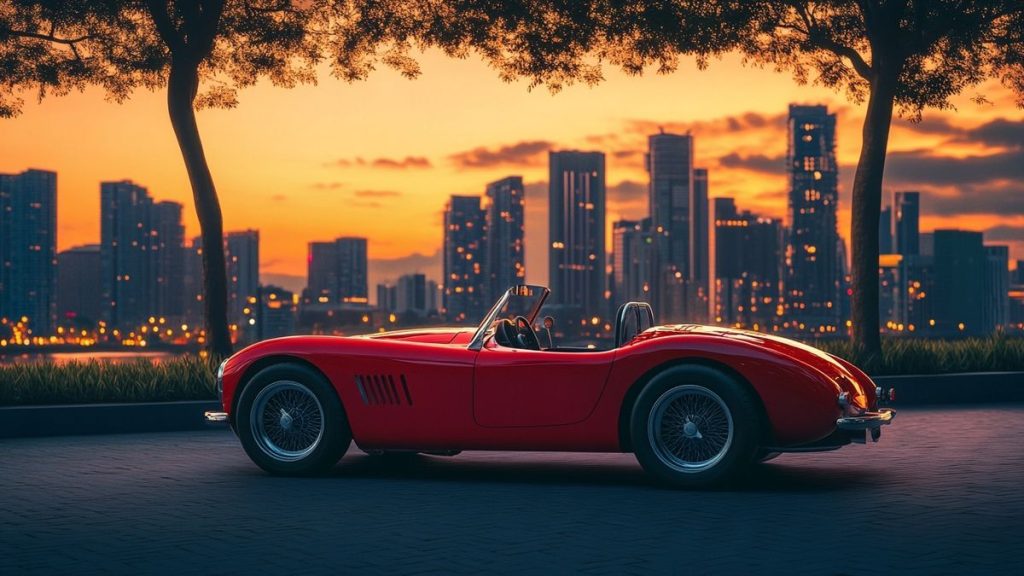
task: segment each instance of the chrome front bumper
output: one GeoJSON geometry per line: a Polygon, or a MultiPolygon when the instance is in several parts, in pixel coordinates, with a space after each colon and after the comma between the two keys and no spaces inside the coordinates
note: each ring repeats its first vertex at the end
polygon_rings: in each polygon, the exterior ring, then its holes
{"type": "Polygon", "coordinates": [[[204,420],[208,423],[226,423],[229,421],[228,414],[224,412],[212,411],[206,411],[204,414],[204,420]]]}
{"type": "Polygon", "coordinates": [[[881,408],[877,411],[873,412],[865,412],[859,415],[839,418],[836,423],[838,429],[852,431],[875,430],[884,425],[890,424],[895,415],[896,411],[890,408],[881,408]]]}

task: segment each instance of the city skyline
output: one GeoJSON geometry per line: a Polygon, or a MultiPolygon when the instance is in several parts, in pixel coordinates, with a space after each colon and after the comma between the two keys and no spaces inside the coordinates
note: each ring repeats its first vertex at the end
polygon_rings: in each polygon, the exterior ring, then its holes
{"type": "MultiPolygon", "coordinates": [[[[366,236],[375,248],[370,260],[428,263],[439,268],[440,240],[428,231],[399,225],[403,221],[435,221],[447,195],[478,193],[479,182],[521,173],[528,197],[546,186],[544,155],[550,149],[600,149],[608,155],[609,221],[642,217],[645,191],[642,155],[645,139],[661,125],[671,132],[700,134],[696,163],[709,169],[713,196],[730,196],[757,213],[780,219],[785,214],[785,106],[788,102],[823,103],[837,113],[841,136],[837,143],[840,178],[839,231],[847,238],[849,194],[863,108],[850,105],[824,88],[796,85],[783,75],[743,67],[730,55],[702,73],[687,65],[672,76],[632,79],[610,70],[607,82],[595,88],[572,87],[554,97],[542,91],[526,92],[524,84],[503,84],[478,61],[451,61],[432,53],[423,57],[424,77],[411,83],[382,70],[365,83],[348,86],[326,79],[320,87],[281,91],[262,86],[243,91],[237,111],[200,111],[200,124],[223,203],[226,229],[260,228],[267,248],[261,274],[302,276],[305,266],[301,249],[309,237],[366,236]],[[743,87],[755,81],[759,87],[759,101],[753,105],[743,87]],[[688,90],[694,80],[714,90],[688,90]],[[468,79],[461,89],[452,86],[452,78],[468,79]],[[628,106],[626,102],[644,102],[643,110],[628,106]],[[395,218],[374,218],[384,212],[395,218]]],[[[0,172],[16,172],[33,165],[61,173],[58,249],[96,242],[98,227],[91,190],[95,182],[128,178],[145,183],[156,197],[183,203],[188,237],[197,233],[190,195],[159,96],[141,92],[123,106],[106,105],[98,94],[90,91],[27,106],[24,116],[3,122],[6,138],[0,141],[0,172]],[[74,120],[77,137],[68,140],[61,130],[74,120]]],[[[956,100],[958,112],[926,111],[922,124],[894,123],[886,188],[921,190],[931,207],[922,217],[922,229],[955,226],[986,231],[1011,247],[1011,259],[1022,258],[1024,216],[1013,205],[1012,191],[1019,181],[1021,113],[1003,89],[987,86],[981,90],[993,103],[979,107],[967,94],[956,100]]],[[[528,253],[545,244],[527,215],[528,253]]],[[[532,260],[536,278],[543,279],[546,263],[532,260]]]]}

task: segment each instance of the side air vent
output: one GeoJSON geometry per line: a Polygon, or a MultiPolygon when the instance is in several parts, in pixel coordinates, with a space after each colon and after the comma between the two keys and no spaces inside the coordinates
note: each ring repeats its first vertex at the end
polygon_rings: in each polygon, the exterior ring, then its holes
{"type": "Polygon", "coordinates": [[[367,405],[405,405],[412,406],[413,403],[406,380],[405,375],[398,375],[397,379],[392,375],[384,375],[375,374],[371,375],[356,375],[354,379],[363,403],[367,405]]]}

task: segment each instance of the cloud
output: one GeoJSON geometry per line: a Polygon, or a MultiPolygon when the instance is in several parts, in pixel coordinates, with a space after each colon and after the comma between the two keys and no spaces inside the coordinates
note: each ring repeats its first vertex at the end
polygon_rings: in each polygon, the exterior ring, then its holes
{"type": "Polygon", "coordinates": [[[733,152],[719,158],[719,165],[726,168],[742,169],[757,172],[776,175],[786,173],[786,158],[783,156],[769,156],[762,154],[753,154],[746,156],[733,152]]]}
{"type": "Polygon", "coordinates": [[[319,190],[335,190],[343,188],[346,185],[342,182],[333,181],[331,182],[316,182],[310,185],[311,188],[319,190]]]}
{"type": "Polygon", "coordinates": [[[450,155],[448,159],[461,168],[487,168],[501,166],[512,166],[521,167],[541,165],[544,161],[543,154],[555,146],[552,142],[543,140],[521,141],[514,144],[501,146],[495,149],[480,147],[450,155]]]}
{"type": "Polygon", "coordinates": [[[607,198],[609,202],[630,203],[638,200],[647,201],[649,186],[645,183],[631,180],[625,180],[607,187],[607,198]]]}
{"type": "Polygon", "coordinates": [[[1000,225],[989,228],[984,231],[984,238],[986,242],[1000,241],[1007,242],[1024,242],[1024,226],[1006,225],[1000,225]]]}
{"type": "Polygon", "coordinates": [[[885,179],[887,184],[902,184],[943,186],[975,184],[1003,181],[1017,181],[1024,180],[1024,148],[991,154],[956,157],[935,155],[931,149],[889,152],[885,168],[885,179]]]}
{"type": "Polygon", "coordinates": [[[1012,215],[1024,213],[1024,188],[1014,186],[996,187],[985,187],[967,186],[956,189],[955,194],[951,195],[922,192],[921,205],[922,212],[929,215],[950,216],[973,214],[991,214],[1012,215]]]}
{"type": "Polygon", "coordinates": [[[328,166],[345,168],[352,167],[365,167],[400,170],[409,169],[425,169],[432,168],[432,164],[426,157],[418,156],[405,156],[407,157],[397,159],[384,157],[369,159],[358,157],[351,159],[342,158],[328,164],[328,166]]]}
{"type": "Polygon", "coordinates": [[[1013,121],[1000,118],[981,125],[975,128],[965,131],[963,139],[969,141],[978,142],[990,146],[1000,146],[1017,149],[1024,149],[1024,121],[1013,121]]]}
{"type": "Polygon", "coordinates": [[[287,196],[283,194],[277,193],[278,194],[274,194],[269,198],[274,202],[283,202],[287,200],[287,196]]]}
{"type": "Polygon", "coordinates": [[[652,135],[663,131],[671,133],[691,133],[702,138],[760,129],[785,130],[788,119],[788,112],[776,114],[764,114],[756,112],[747,112],[742,114],[730,115],[705,121],[683,122],[667,122],[642,119],[634,119],[626,122],[625,129],[630,132],[646,135],[652,135]]]}
{"type": "Polygon", "coordinates": [[[398,197],[402,195],[402,193],[398,191],[388,190],[358,190],[353,193],[355,197],[366,198],[383,198],[398,197]]]}

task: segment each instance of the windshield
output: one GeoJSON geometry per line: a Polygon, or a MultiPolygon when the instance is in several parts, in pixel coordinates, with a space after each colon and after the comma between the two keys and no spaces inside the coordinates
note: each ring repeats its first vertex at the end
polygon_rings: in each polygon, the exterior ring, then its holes
{"type": "Polygon", "coordinates": [[[517,316],[524,316],[529,323],[533,323],[550,291],[545,286],[519,285],[510,288],[497,300],[478,327],[469,345],[471,350],[479,350],[488,336],[492,334],[498,322],[504,319],[514,320],[517,316]]]}

